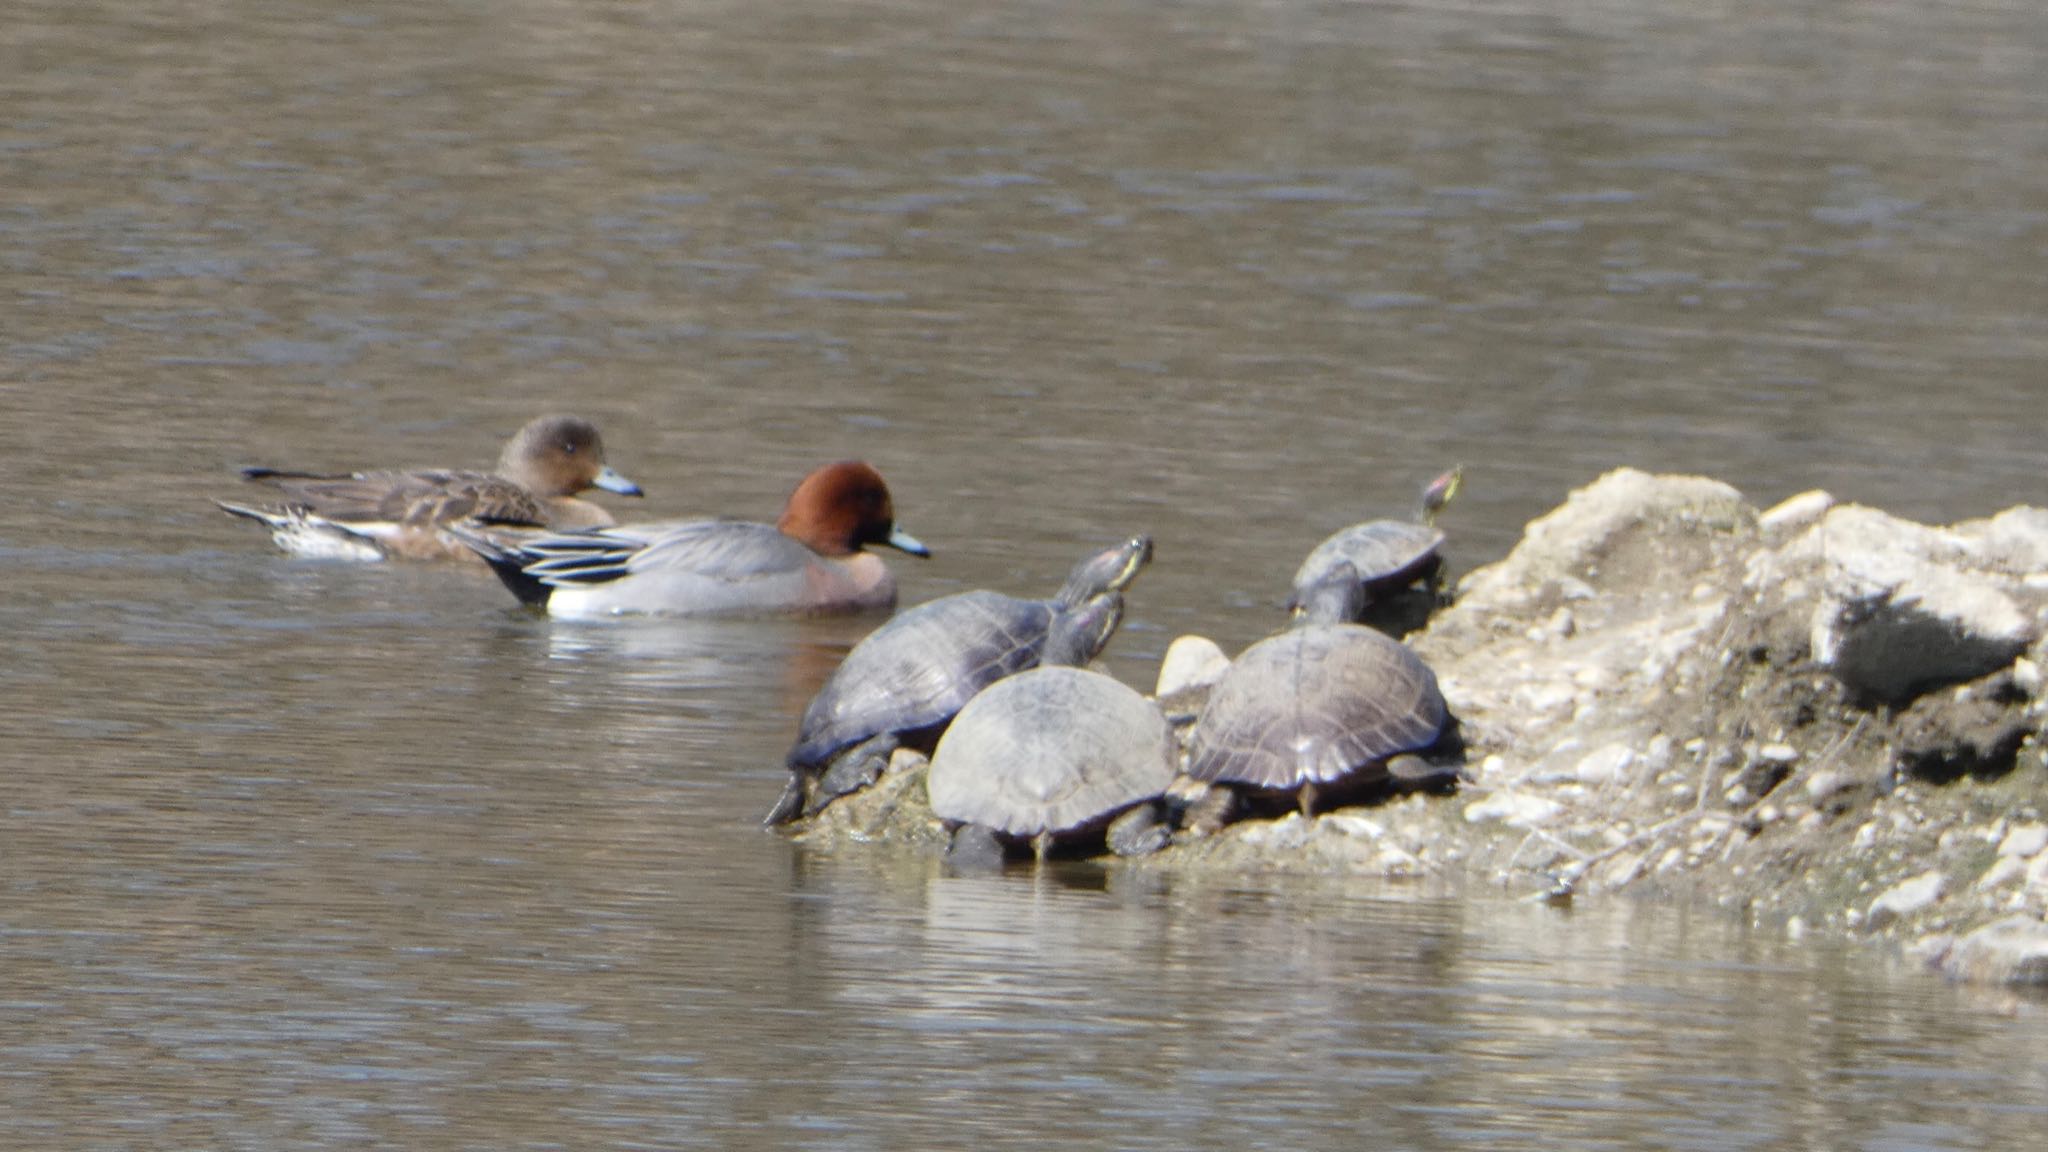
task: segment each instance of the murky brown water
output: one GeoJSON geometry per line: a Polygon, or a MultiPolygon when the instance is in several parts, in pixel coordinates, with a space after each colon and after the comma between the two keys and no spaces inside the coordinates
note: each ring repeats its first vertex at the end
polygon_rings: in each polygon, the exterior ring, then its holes
{"type": "Polygon", "coordinates": [[[261,4],[25,0],[0,24],[0,636],[0,1143],[23,1147],[817,1147],[2008,1148],[2039,1142],[2048,1092],[2042,1012],[1895,971],[1870,952],[1795,943],[1668,907],[1548,911],[1488,896],[1365,884],[1142,885],[1124,877],[950,878],[888,854],[808,858],[757,828],[796,709],[868,621],[572,628],[528,618],[484,575],[293,563],[211,508],[239,464],[483,463],[528,415],[565,408],[595,416],[652,514],[768,514],[811,463],[853,453],[877,460],[935,560],[897,562],[910,601],[972,585],[1048,590],[1083,548],[1141,529],[1160,542],[1110,666],[1140,684],[1173,634],[1199,628],[1236,647],[1267,630],[1296,560],[1330,528],[1407,504],[1429,474],[1462,459],[1470,484],[1450,523],[1463,563],[1492,558],[1565,490],[1618,463],[1715,473],[1767,501],[1816,484],[1922,518],[1954,519],[2040,496],[2048,151],[2048,14],[1998,3],[1500,5],[1275,3],[261,4]]]}

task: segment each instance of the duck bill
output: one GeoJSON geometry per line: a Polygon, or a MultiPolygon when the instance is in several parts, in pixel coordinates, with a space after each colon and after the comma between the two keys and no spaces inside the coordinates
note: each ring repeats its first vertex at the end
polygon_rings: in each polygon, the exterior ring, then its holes
{"type": "Polygon", "coordinates": [[[918,557],[930,557],[930,550],[921,542],[900,528],[892,527],[883,543],[890,547],[918,557]]]}
{"type": "Polygon", "coordinates": [[[643,490],[635,483],[610,467],[606,465],[591,482],[594,487],[622,495],[637,497],[644,496],[643,490]]]}

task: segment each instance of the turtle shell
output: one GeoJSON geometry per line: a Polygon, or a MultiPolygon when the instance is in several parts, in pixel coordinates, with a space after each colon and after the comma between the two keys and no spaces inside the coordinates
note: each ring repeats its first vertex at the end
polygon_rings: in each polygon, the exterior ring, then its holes
{"type": "Polygon", "coordinates": [[[1154,702],[1109,676],[1071,667],[1048,666],[1021,673],[986,689],[962,710],[934,751],[927,786],[933,813],[947,820],[987,826],[1012,837],[1027,838],[1091,827],[1134,805],[1160,796],[1173,777],[1174,745],[1166,719],[1154,702]]]}
{"type": "Polygon", "coordinates": [[[1193,732],[1187,773],[1196,779],[1274,790],[1345,780],[1361,784],[1372,782],[1360,773],[1383,772],[1386,759],[1434,745],[1446,728],[1447,710],[1433,671],[1406,646],[1370,628],[1345,624],[1314,624],[1262,640],[1244,652],[1215,686],[1193,732]]]}
{"type": "Polygon", "coordinates": [[[1426,577],[1440,562],[1439,550],[1446,536],[1439,530],[1423,523],[1395,520],[1377,520],[1349,527],[1329,537],[1312,550],[1296,573],[1293,583],[1297,594],[1323,580],[1335,565],[1346,562],[1354,567],[1371,596],[1383,595],[1426,577]]]}
{"type": "Polygon", "coordinates": [[[806,709],[788,763],[793,769],[822,767],[844,749],[885,732],[909,733],[946,722],[988,685],[1038,664],[1057,608],[1052,602],[1021,599],[989,591],[974,591],[940,598],[903,611],[855,646],[806,709]]]}

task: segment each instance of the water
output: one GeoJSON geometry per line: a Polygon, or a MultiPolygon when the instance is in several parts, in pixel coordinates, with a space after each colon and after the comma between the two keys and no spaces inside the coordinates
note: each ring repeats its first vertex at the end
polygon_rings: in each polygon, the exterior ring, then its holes
{"type": "Polygon", "coordinates": [[[1080,867],[1044,877],[956,878],[881,851],[811,856],[755,829],[802,701],[872,621],[564,627],[522,615],[484,574],[295,563],[213,508],[239,465],[484,464],[527,417],[562,408],[592,416],[648,500],[622,513],[769,515],[810,465],[845,454],[875,459],[933,561],[892,560],[911,601],[975,585],[1048,592],[1080,553],[1141,529],[1160,543],[1107,665],[1143,685],[1172,636],[1196,628],[1235,648],[1268,630],[1299,556],[1334,527],[1406,506],[1442,466],[1467,463],[1468,491],[1448,518],[1458,564],[1490,560],[1570,488],[1619,463],[1722,475],[1764,503],[1811,486],[1936,521],[2038,499],[2047,16],[1998,4],[1727,4],[1669,14],[1649,5],[1079,4],[176,4],[16,3],[0,46],[0,562],[0,748],[0,1140],[18,1147],[1059,1146],[1970,1149],[2038,1143],[2048,1072],[2039,1004],[1941,986],[1863,948],[1799,941],[1678,906],[1539,909],[1480,890],[1337,882],[1152,883],[1080,867]]]}

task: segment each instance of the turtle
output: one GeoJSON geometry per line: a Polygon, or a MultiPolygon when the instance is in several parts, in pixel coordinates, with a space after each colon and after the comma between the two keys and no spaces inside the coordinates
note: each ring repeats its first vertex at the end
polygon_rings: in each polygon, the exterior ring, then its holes
{"type": "Polygon", "coordinates": [[[1295,574],[1290,608],[1298,613],[1309,590],[1324,581],[1340,563],[1352,566],[1366,594],[1353,621],[1361,620],[1375,602],[1383,601],[1420,582],[1427,584],[1432,605],[1440,593],[1444,534],[1435,524],[1437,514],[1455,497],[1462,483],[1462,464],[1436,477],[1424,488],[1419,509],[1412,520],[1380,519],[1354,525],[1329,536],[1311,551],[1295,574]]]}
{"type": "Polygon", "coordinates": [[[1247,648],[1216,683],[1191,733],[1185,775],[1194,785],[1174,790],[1194,809],[1189,824],[1218,822],[1231,802],[1229,792],[1204,797],[1217,784],[1267,798],[1291,796],[1304,816],[1312,815],[1320,794],[1361,791],[1387,785],[1434,786],[1456,779],[1456,770],[1428,762],[1418,754],[1451,743],[1455,728],[1433,672],[1410,648],[1372,628],[1347,622],[1358,610],[1364,583],[1342,562],[1308,590],[1294,627],[1247,648]]]}
{"type": "Polygon", "coordinates": [[[1029,843],[1041,862],[1055,840],[1091,839],[1095,833],[1118,855],[1137,855],[1163,847],[1168,837],[1156,802],[1175,776],[1176,751],[1171,729],[1156,703],[1110,676],[1076,667],[1043,666],[1008,677],[982,691],[960,711],[936,746],[926,778],[932,813],[956,827],[956,844],[968,837],[992,837],[1004,844],[1029,843]]]}
{"type": "Polygon", "coordinates": [[[927,747],[946,723],[980,691],[1003,678],[1043,664],[1082,665],[1095,658],[1121,623],[1124,590],[1152,556],[1152,539],[1141,534],[1085,558],[1073,568],[1060,592],[1050,600],[1023,599],[985,590],[950,595],[904,610],[855,646],[807,706],[786,763],[790,780],[763,823],[775,826],[816,812],[832,799],[874,782],[897,746],[907,741],[927,747]]]}

